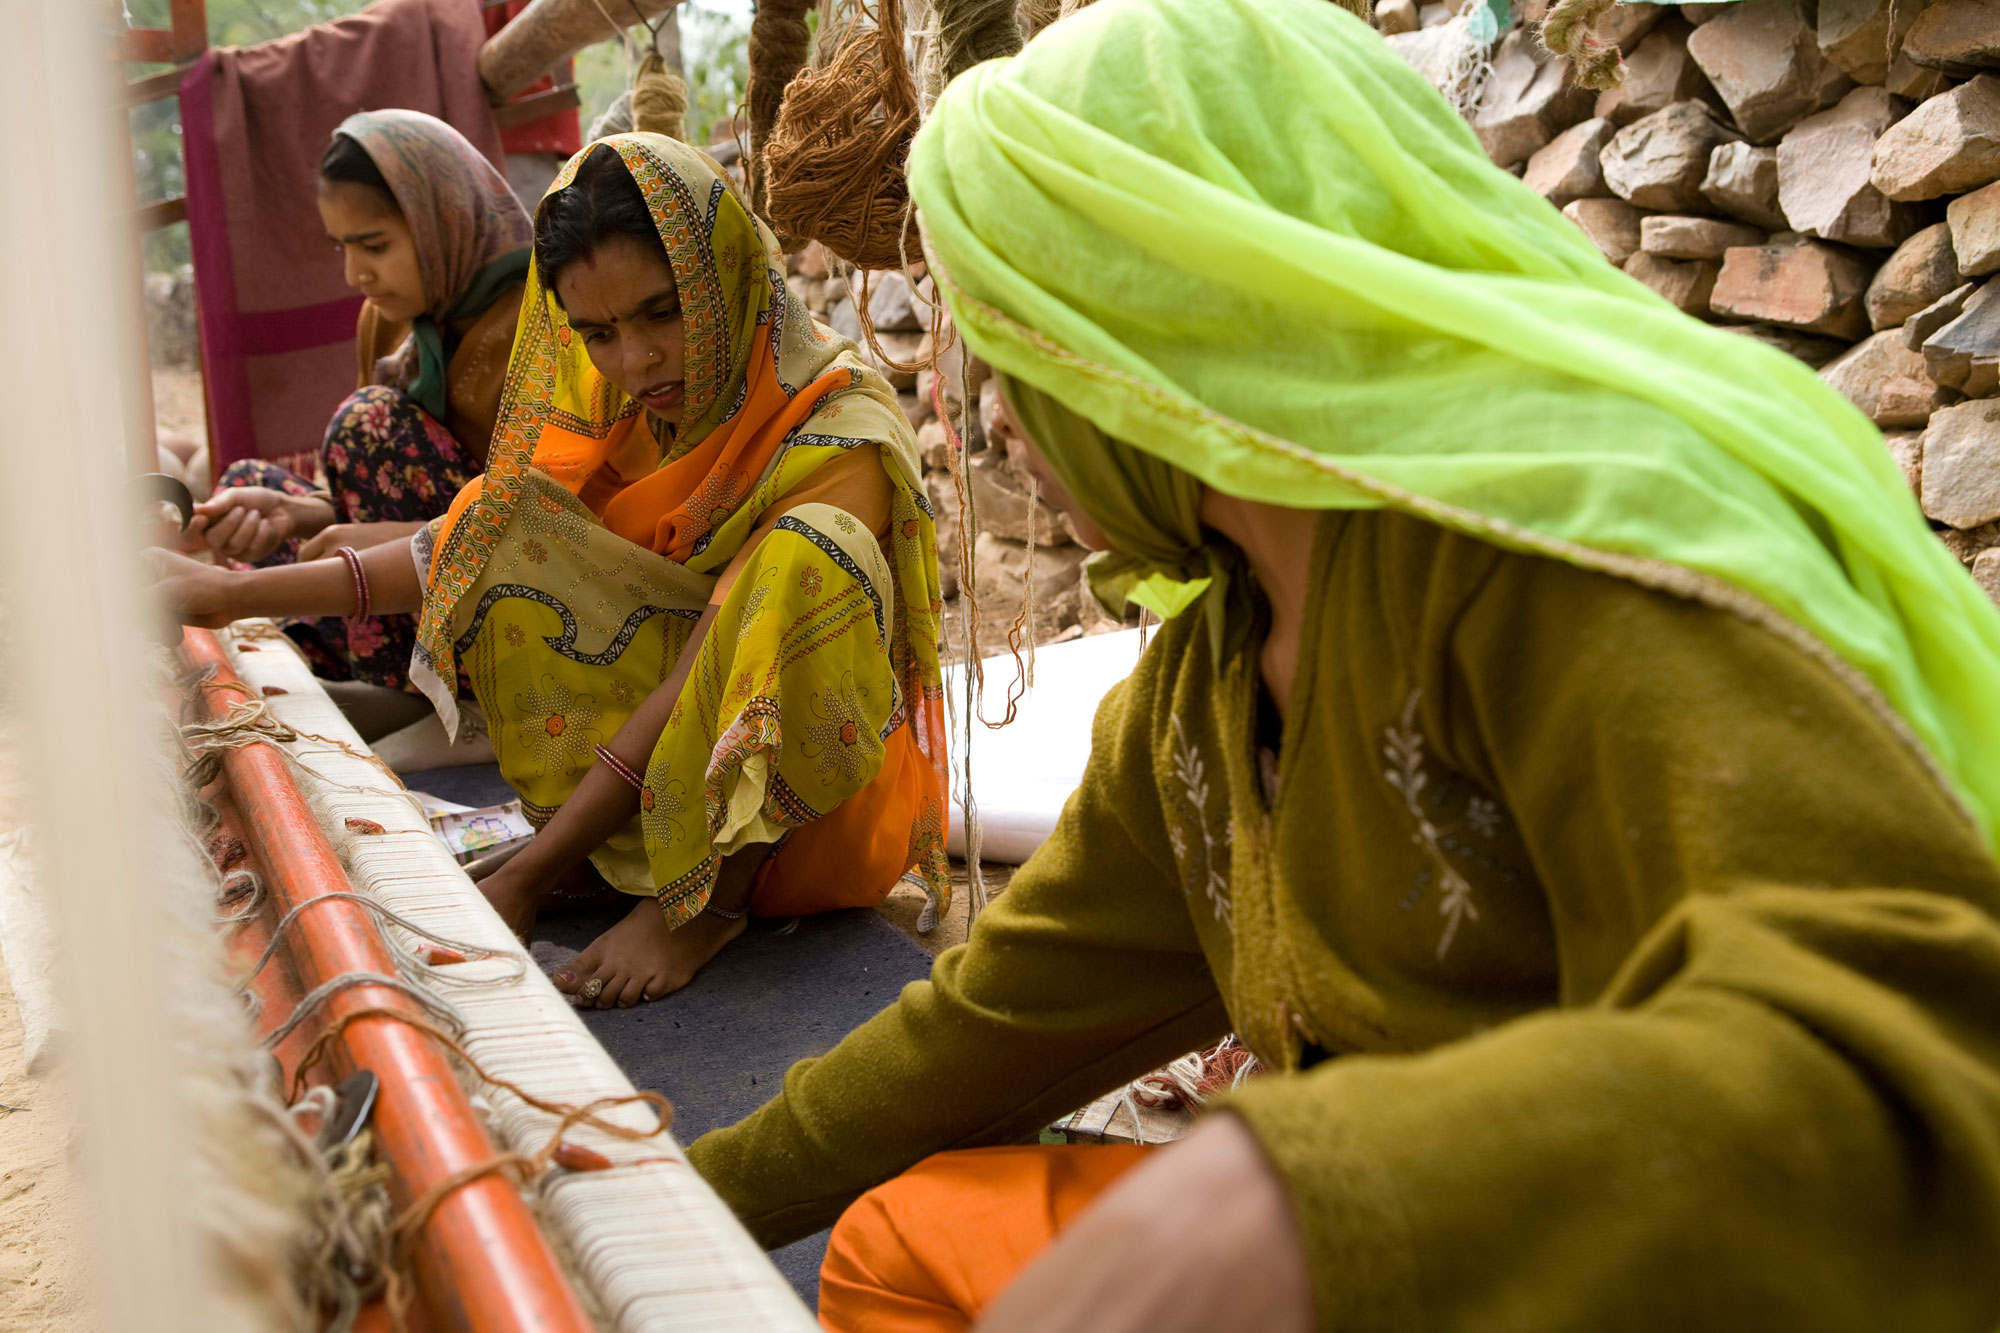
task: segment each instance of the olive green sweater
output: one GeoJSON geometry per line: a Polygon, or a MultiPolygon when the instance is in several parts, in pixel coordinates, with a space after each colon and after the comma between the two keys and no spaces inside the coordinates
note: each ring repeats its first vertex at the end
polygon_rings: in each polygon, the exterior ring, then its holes
{"type": "Polygon", "coordinates": [[[1796,646],[1723,612],[1380,512],[1323,519],[1299,664],[1274,775],[1255,749],[1256,651],[1216,667],[1200,614],[1173,621],[1099,712],[1088,773],[1051,840],[932,974],[822,1058],[798,1063],[769,1105],[692,1145],[692,1161],[765,1243],[781,1243],[827,1224],[855,1195],[936,1150],[1018,1141],[1099,1093],[1235,1029],[1275,1071],[1230,1100],[1283,1176],[1314,1268],[1318,1323],[1337,1330],[1996,1330],[2000,1315],[2000,873],[1977,832],[1876,705],[1796,646]]]}

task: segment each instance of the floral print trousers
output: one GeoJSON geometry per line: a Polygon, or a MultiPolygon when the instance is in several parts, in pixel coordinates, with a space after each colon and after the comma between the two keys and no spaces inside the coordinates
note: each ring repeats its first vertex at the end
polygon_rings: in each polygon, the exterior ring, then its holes
{"type": "MultiPolygon", "coordinates": [[[[336,523],[427,521],[444,513],[456,493],[481,470],[447,429],[399,389],[367,385],[344,401],[333,417],[317,456],[323,488],[278,465],[258,460],[240,460],[225,469],[217,487],[260,486],[297,495],[330,494],[336,523]]],[[[357,680],[411,691],[407,673],[414,644],[415,616],[389,614],[351,623],[339,617],[296,618],[283,621],[283,628],[302,647],[316,675],[333,680],[357,680]]],[[[269,566],[294,562],[300,543],[294,538],[259,564],[269,566]]]]}

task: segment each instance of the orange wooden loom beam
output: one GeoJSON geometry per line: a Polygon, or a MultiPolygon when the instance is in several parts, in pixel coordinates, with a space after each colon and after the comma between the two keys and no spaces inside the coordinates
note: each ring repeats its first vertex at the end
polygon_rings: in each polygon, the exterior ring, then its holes
{"type": "MultiPolygon", "coordinates": [[[[510,1177],[495,1173],[454,1189],[437,1207],[411,1247],[417,1285],[430,1327],[484,1333],[590,1333],[593,1327],[510,1177]]],[[[453,1173],[491,1159],[496,1152],[442,1048],[416,1028],[386,1017],[367,1017],[349,1024],[332,1046],[333,1078],[368,1067],[381,1081],[371,1126],[394,1175],[398,1209],[453,1173]]],[[[273,923],[302,903],[327,893],[352,891],[343,869],[283,757],[271,745],[255,744],[222,751],[223,771],[243,820],[243,832],[270,898],[273,923]]],[[[366,908],[339,900],[306,910],[288,930],[287,954],[303,991],[354,971],[396,976],[395,957],[366,908]]],[[[257,697],[237,679],[217,638],[206,630],[184,632],[181,653],[189,668],[212,669],[209,688],[197,690],[196,708],[210,720],[221,720],[236,703],[257,697]]],[[[341,990],[324,1003],[321,1017],[302,1026],[308,1034],[355,1008],[386,1007],[426,1017],[412,1000],[385,987],[363,985],[341,990]]]]}

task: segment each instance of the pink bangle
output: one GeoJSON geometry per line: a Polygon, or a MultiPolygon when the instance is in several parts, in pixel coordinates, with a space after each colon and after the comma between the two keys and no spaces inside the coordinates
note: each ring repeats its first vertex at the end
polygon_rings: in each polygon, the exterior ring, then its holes
{"type": "Polygon", "coordinates": [[[593,747],[594,754],[613,772],[637,791],[644,791],[644,778],[636,771],[613,754],[606,746],[600,744],[593,747]]]}
{"type": "Polygon", "coordinates": [[[347,564],[354,581],[357,601],[356,610],[346,618],[351,624],[369,618],[372,607],[372,599],[369,586],[361,558],[353,547],[340,547],[336,552],[347,564]]]}

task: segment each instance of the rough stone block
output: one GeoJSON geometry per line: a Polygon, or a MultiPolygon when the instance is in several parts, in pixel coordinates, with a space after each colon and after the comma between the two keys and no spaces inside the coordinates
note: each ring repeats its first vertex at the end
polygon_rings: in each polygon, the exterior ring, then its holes
{"type": "Polygon", "coordinates": [[[1887,79],[1890,63],[1890,19],[1893,11],[1896,25],[1896,39],[1899,43],[1917,17],[1920,5],[1897,3],[1893,0],[1818,0],[1816,37],[1821,51],[1827,60],[1858,83],[1880,85],[1887,79]]]}
{"type": "Polygon", "coordinates": [[[1871,272],[1869,266],[1854,253],[1815,241],[1793,241],[1727,250],[1711,301],[1714,312],[1728,319],[1767,322],[1841,339],[1856,340],[1868,331],[1863,299],[1871,272]]]}
{"type": "Polygon", "coordinates": [[[1733,247],[1762,245],[1767,239],[1763,231],[1743,224],[1711,218],[1670,215],[1644,217],[1641,223],[1641,251],[1671,260],[1719,260],[1726,250],[1733,247]]]}
{"type": "Polygon", "coordinates": [[[1946,90],[1952,82],[1942,72],[1915,65],[1906,55],[1899,53],[1890,66],[1884,86],[1892,93],[1915,102],[1922,102],[1946,90]]]}
{"type": "Polygon", "coordinates": [[[1591,198],[1575,200],[1563,208],[1563,215],[1578,225],[1611,263],[1620,266],[1639,249],[1641,211],[1620,199],[1591,198]]]}
{"type": "Polygon", "coordinates": [[[925,335],[907,330],[884,330],[877,326],[874,343],[880,347],[880,354],[863,338],[858,338],[861,357],[881,373],[893,389],[900,391],[914,389],[917,381],[916,370],[901,368],[916,365],[925,335]]]}
{"type": "Polygon", "coordinates": [[[1879,139],[1871,180],[1878,190],[1893,200],[1922,200],[1972,190],[2000,178],[2000,76],[1984,74],[1932,98],[1890,128],[1879,139]]]}
{"type": "Polygon", "coordinates": [[[1950,201],[1947,210],[1947,223],[1960,270],[1967,276],[1984,275],[2000,270],[2000,182],[1950,201]]]}
{"type": "MultiPolygon", "coordinates": [[[[981,608],[980,634],[986,645],[1005,645],[1007,629],[1024,605],[1030,561],[1025,545],[1000,538],[990,531],[981,531],[975,542],[975,564],[981,608]]],[[[1081,565],[1089,553],[1076,545],[1054,548],[1036,548],[1033,559],[1035,633],[1038,641],[1044,644],[1080,623],[1081,565]]]]}
{"type": "Polygon", "coordinates": [[[1940,409],[1931,417],[1923,442],[1922,506],[1926,516],[1954,528],[1971,529],[2000,518],[2000,401],[1974,401],[1940,409]]]}
{"type": "Polygon", "coordinates": [[[1852,86],[1852,80],[1821,55],[1814,21],[1802,0],[1743,0],[1689,35],[1688,49],[1731,112],[1743,134],[1755,143],[1770,143],[1802,116],[1832,104],[1852,86]]]}
{"type": "Polygon", "coordinates": [[[1415,31],[1420,25],[1417,7],[1412,0],[1382,0],[1375,7],[1374,19],[1377,29],[1385,35],[1393,35],[1415,31]]]}
{"type": "MultiPolygon", "coordinates": [[[[987,449],[973,456],[967,468],[980,528],[1011,541],[1025,543],[1029,536],[1031,515],[1027,485],[996,449],[987,449]]],[[[1047,503],[1037,503],[1032,512],[1034,539],[1038,546],[1052,546],[1067,542],[1067,537],[1047,503]]]]}
{"type": "Polygon", "coordinates": [[[2000,603],[2000,552],[1989,548],[1975,556],[1970,567],[1973,578],[1990,599],[2000,603]]]}
{"type": "Polygon", "coordinates": [[[1978,554],[2000,545],[2000,524],[1990,523],[1968,530],[1946,528],[1935,533],[1941,544],[1965,565],[1971,565],[1978,554]]]}
{"type": "Polygon", "coordinates": [[[1959,77],[1971,76],[1985,69],[2000,69],[2000,0],[1938,0],[1923,8],[1910,27],[1902,49],[1913,63],[1959,77]]]}
{"type": "Polygon", "coordinates": [[[806,278],[823,281],[832,275],[825,250],[818,241],[809,241],[793,258],[794,271],[806,278]]]}
{"type": "Polygon", "coordinates": [[[1916,206],[1888,200],[1870,181],[1877,140],[1908,108],[1880,87],[1858,87],[1833,108],[1806,118],[1784,136],[1777,149],[1780,206],[1793,229],[1807,235],[1867,247],[1887,248],[1898,243],[1917,229],[1916,206]]]}
{"type": "Polygon", "coordinates": [[[1599,41],[1628,53],[1655,29],[1672,11],[1666,6],[1653,3],[1617,3],[1599,19],[1591,31],[1599,41]]]}
{"type": "Polygon", "coordinates": [[[1713,260],[1679,261],[1642,251],[1631,256],[1623,266],[1625,272],[1653,290],[1685,313],[1703,317],[1709,313],[1711,296],[1719,271],[1719,265],[1713,260]]]}
{"type": "Polygon", "coordinates": [[[1523,180],[1559,208],[1577,199],[1600,196],[1606,192],[1599,155],[1616,129],[1610,120],[1592,118],[1573,126],[1557,135],[1529,158],[1523,180]]]}
{"type": "Polygon", "coordinates": [[[1912,493],[1920,493],[1921,483],[1923,431],[1919,430],[1884,431],[1884,441],[1892,458],[1901,470],[1912,493]]]}
{"type": "Polygon", "coordinates": [[[1919,352],[1931,336],[1959,317],[1968,301],[1977,289],[1976,284],[1964,283],[1946,294],[1930,305],[1909,317],[1899,330],[1908,349],[1919,352]]]}
{"type": "Polygon", "coordinates": [[[1639,207],[1683,213],[1706,211],[1709,204],[1701,189],[1714,148],[1734,137],[1705,104],[1689,101],[1675,104],[1631,124],[1614,135],[1600,157],[1607,186],[1621,198],[1639,207]]]}
{"type": "Polygon", "coordinates": [[[1918,231],[1897,248],[1872,279],[1865,301],[1871,325],[1876,330],[1898,326],[1959,284],[1961,278],[1947,225],[1941,223],[1918,231]]]}
{"type": "Polygon", "coordinates": [[[1687,3],[1679,6],[1680,15],[1692,26],[1698,27],[1721,15],[1728,5],[1721,0],[1703,0],[1698,3],[1687,3]]]}
{"type": "MultiPolygon", "coordinates": [[[[1621,127],[1682,100],[1718,99],[1706,76],[1687,52],[1687,38],[1693,29],[1677,16],[1664,21],[1625,55],[1625,77],[1619,85],[1598,94],[1594,115],[1611,120],[1621,127]]],[[[1655,9],[1655,5],[1617,5],[1621,9],[1655,9]]]]}
{"type": "Polygon", "coordinates": [[[1574,84],[1567,60],[1550,56],[1535,37],[1523,29],[1514,29],[1503,37],[1492,59],[1492,70],[1471,120],[1475,132],[1491,160],[1504,168],[1523,161],[1550,141],[1559,129],[1585,115],[1594,95],[1574,84]]]}
{"type": "Polygon", "coordinates": [[[1775,348],[1812,367],[1820,367],[1847,349],[1847,344],[1839,340],[1805,333],[1795,329],[1767,323],[1722,324],[1723,331],[1743,336],[1775,348]]]}
{"type": "Polygon", "coordinates": [[[1768,230],[1782,230],[1790,226],[1778,204],[1778,178],[1775,148],[1733,142],[1721,144],[1713,150],[1700,189],[1705,200],[1722,212],[1768,230]]]}
{"type": "Polygon", "coordinates": [[[1923,355],[1906,348],[1896,330],[1887,330],[1873,335],[1821,368],[1819,375],[1882,428],[1922,427],[1942,401],[1942,393],[1926,374],[1923,355]]]}
{"type": "Polygon", "coordinates": [[[2000,281],[1991,281],[1967,300],[1960,314],[1923,342],[1922,352],[1928,373],[1935,382],[1957,390],[1969,397],[1984,398],[2000,391],[2000,281]]]}
{"type": "Polygon", "coordinates": [[[878,332],[919,332],[924,328],[923,311],[913,294],[907,277],[900,272],[887,271],[867,273],[868,311],[871,322],[878,332]]]}

